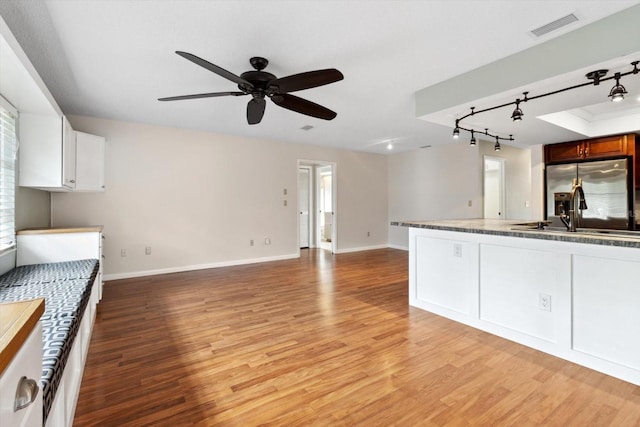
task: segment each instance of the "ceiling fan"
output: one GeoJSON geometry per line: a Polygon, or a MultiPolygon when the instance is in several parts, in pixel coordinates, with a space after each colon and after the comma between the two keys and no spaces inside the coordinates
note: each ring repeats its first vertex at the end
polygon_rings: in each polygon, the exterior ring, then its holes
{"type": "Polygon", "coordinates": [[[273,74],[263,71],[268,64],[268,60],[261,57],[252,57],[249,62],[255,70],[245,72],[238,76],[222,68],[192,54],[181,51],[176,51],[177,54],[208,70],[237,84],[240,91],[226,92],[218,92],[159,98],[158,101],[168,101],[227,96],[238,96],[251,95],[252,97],[247,106],[247,120],[250,125],[260,123],[264,115],[266,103],[265,98],[270,98],[277,106],[310,116],[326,120],[332,120],[338,114],[328,108],[288,93],[325,85],[339,81],[344,78],[341,72],[335,69],[325,69],[296,74],[281,78],[277,78],[273,74]]]}

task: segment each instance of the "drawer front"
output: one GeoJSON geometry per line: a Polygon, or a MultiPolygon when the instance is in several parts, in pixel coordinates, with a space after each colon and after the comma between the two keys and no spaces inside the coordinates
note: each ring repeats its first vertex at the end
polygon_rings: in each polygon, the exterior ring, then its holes
{"type": "Polygon", "coordinates": [[[43,407],[42,400],[42,386],[40,380],[42,373],[42,327],[39,321],[30,335],[0,378],[0,419],[3,425],[15,427],[41,427],[43,407]],[[14,404],[16,392],[20,379],[24,376],[29,379],[34,379],[38,386],[38,390],[35,401],[28,406],[14,413],[14,404]]]}

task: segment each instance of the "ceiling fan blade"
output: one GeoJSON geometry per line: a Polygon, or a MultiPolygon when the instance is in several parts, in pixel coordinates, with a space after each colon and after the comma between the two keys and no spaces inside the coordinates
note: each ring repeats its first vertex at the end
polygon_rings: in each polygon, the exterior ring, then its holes
{"type": "Polygon", "coordinates": [[[188,95],[178,96],[159,98],[158,101],[169,101],[182,100],[193,99],[214,97],[229,96],[237,96],[248,95],[243,92],[215,92],[213,93],[208,93],[188,95]]]}
{"type": "Polygon", "coordinates": [[[247,106],[247,120],[249,125],[260,123],[264,114],[265,110],[266,103],[264,98],[260,99],[254,99],[250,100],[247,106]]]}
{"type": "Polygon", "coordinates": [[[269,82],[269,87],[278,86],[278,93],[292,92],[311,88],[328,84],[342,80],[344,77],[342,73],[336,69],[324,69],[297,74],[273,80],[269,82]]]}
{"type": "Polygon", "coordinates": [[[254,87],[250,82],[218,66],[207,61],[192,54],[186,52],[180,51],[176,51],[177,54],[212,72],[213,72],[231,81],[244,86],[250,90],[254,87]]]}
{"type": "Polygon", "coordinates": [[[272,101],[279,106],[302,114],[326,120],[333,120],[338,114],[333,111],[328,109],[320,105],[296,96],[288,94],[278,94],[271,97],[272,101]]]}

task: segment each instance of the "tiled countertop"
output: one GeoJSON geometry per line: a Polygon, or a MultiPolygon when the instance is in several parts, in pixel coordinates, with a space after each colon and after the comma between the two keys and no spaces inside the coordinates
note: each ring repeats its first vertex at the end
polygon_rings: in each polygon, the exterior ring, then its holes
{"type": "Polygon", "coordinates": [[[637,232],[637,236],[613,236],[605,234],[593,234],[588,231],[569,232],[563,231],[551,231],[528,229],[521,224],[535,224],[535,221],[472,219],[455,220],[413,221],[393,221],[390,225],[448,231],[474,233],[547,240],[561,241],[578,243],[640,248],[640,231],[637,232]]]}

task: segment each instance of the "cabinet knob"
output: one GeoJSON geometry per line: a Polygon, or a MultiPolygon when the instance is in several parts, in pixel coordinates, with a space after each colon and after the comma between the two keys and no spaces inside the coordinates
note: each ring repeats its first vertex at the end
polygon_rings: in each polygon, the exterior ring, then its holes
{"type": "Polygon", "coordinates": [[[35,401],[39,388],[35,380],[26,378],[26,376],[22,376],[19,381],[18,386],[16,392],[14,404],[14,412],[16,412],[27,407],[35,401]]]}
{"type": "Polygon", "coordinates": [[[75,183],[75,180],[71,180],[68,182],[72,183],[75,183]]]}

